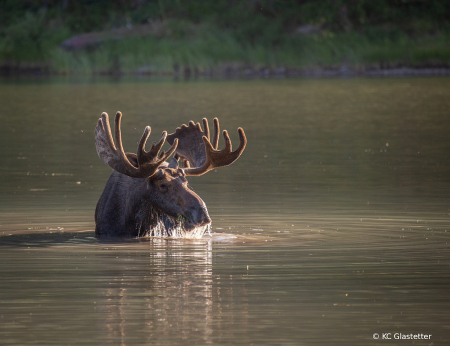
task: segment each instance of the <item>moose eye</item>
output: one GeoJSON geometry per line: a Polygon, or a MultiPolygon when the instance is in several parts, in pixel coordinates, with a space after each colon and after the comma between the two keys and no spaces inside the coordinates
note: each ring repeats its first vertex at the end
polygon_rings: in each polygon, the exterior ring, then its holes
{"type": "Polygon", "coordinates": [[[168,191],[168,187],[166,185],[162,184],[159,186],[161,191],[165,193],[166,192],[168,191]]]}

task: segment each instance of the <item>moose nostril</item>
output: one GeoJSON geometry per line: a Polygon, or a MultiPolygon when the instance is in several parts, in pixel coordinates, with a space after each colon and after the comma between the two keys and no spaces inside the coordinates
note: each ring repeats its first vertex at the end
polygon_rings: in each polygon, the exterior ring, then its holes
{"type": "Polygon", "coordinates": [[[211,223],[211,219],[207,211],[206,212],[203,208],[199,208],[199,209],[189,212],[186,214],[190,217],[189,218],[194,224],[203,226],[211,223]]]}
{"type": "Polygon", "coordinates": [[[204,218],[203,223],[203,224],[207,225],[205,224],[209,224],[211,223],[211,219],[207,213],[204,218]]]}

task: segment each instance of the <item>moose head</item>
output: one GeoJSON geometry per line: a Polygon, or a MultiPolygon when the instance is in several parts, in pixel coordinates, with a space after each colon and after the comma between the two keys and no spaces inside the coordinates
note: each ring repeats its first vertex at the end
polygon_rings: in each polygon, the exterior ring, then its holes
{"type": "Polygon", "coordinates": [[[214,119],[214,135],[211,143],[208,122],[203,118],[203,131],[199,123],[189,122],[188,126],[184,125],[168,136],[164,130],[159,141],[153,144],[148,152],[144,149],[152,128],[147,126],[140,140],[136,154],[124,152],[121,137],[121,113],[117,112],[115,119],[115,144],[112,136],[107,113],[103,113],[95,129],[96,150],[101,160],[113,169],[112,173],[98,202],[95,214],[97,236],[119,237],[124,236],[132,237],[147,236],[172,236],[188,238],[200,238],[208,228],[211,222],[206,206],[202,199],[188,187],[187,176],[201,176],[213,169],[231,164],[239,158],[245,148],[247,142],[243,128],[238,129],[240,140],[239,147],[233,152],[228,132],[224,129],[223,134],[225,145],[222,150],[217,150],[219,138],[219,123],[217,118],[214,119]],[[171,146],[168,151],[160,151],[166,139],[171,146]],[[170,163],[165,161],[174,153],[170,163]]]}

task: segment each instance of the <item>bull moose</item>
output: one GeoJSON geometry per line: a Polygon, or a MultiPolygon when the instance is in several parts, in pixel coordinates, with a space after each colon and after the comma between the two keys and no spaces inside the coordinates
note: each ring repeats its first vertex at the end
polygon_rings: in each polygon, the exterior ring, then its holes
{"type": "Polygon", "coordinates": [[[203,119],[203,131],[199,123],[189,122],[189,126],[183,125],[169,136],[165,130],[157,144],[154,141],[149,151],[145,151],[145,145],[151,131],[150,126],[146,127],[138,145],[137,153],[124,153],[121,136],[121,113],[117,112],[115,119],[115,144],[112,136],[107,113],[102,113],[95,130],[96,150],[101,160],[113,169],[97,205],[95,213],[95,234],[99,237],[120,237],[169,236],[189,238],[201,238],[210,225],[211,220],[204,202],[196,193],[189,188],[186,177],[202,175],[213,169],[231,164],[238,159],[244,150],[247,142],[243,128],[238,128],[240,143],[236,150],[232,151],[230,139],[226,130],[222,131],[226,146],[221,150],[217,150],[219,138],[219,123],[217,118],[214,119],[214,135],[211,143],[207,119],[203,119]],[[169,150],[159,153],[166,139],[171,146],[169,150]],[[165,160],[175,153],[170,163],[165,160]]]}

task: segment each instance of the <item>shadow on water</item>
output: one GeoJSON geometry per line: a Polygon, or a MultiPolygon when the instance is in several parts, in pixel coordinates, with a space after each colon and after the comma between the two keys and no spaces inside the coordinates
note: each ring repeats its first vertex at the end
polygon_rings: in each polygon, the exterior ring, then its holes
{"type": "Polygon", "coordinates": [[[253,244],[261,244],[267,241],[267,237],[261,237],[257,235],[236,235],[224,233],[214,233],[207,235],[200,239],[185,239],[169,237],[152,237],[130,238],[117,237],[101,238],[96,238],[94,231],[85,231],[67,232],[54,230],[41,233],[33,232],[14,233],[4,236],[0,236],[0,248],[5,247],[14,249],[27,248],[56,247],[71,246],[75,247],[95,246],[100,247],[102,246],[115,245],[123,247],[137,247],[150,246],[166,244],[176,244],[180,246],[200,245],[223,244],[233,244],[238,245],[242,243],[253,244]]]}
{"type": "Polygon", "coordinates": [[[89,232],[59,233],[58,232],[52,233],[48,232],[48,233],[15,234],[0,237],[0,248],[7,247],[18,248],[27,247],[27,248],[31,247],[35,248],[44,247],[71,245],[93,245],[99,242],[97,240],[94,236],[94,233],[89,232]]]}

